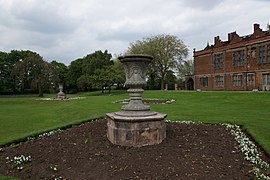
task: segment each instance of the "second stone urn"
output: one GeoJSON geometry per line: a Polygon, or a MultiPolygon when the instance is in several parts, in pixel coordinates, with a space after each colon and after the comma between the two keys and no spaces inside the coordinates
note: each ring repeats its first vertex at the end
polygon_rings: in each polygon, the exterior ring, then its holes
{"type": "Polygon", "coordinates": [[[59,91],[60,91],[57,95],[56,99],[63,100],[63,99],[67,99],[67,97],[65,93],[63,91],[63,84],[59,84],[59,91]]]}
{"type": "Polygon", "coordinates": [[[130,96],[130,100],[128,105],[122,107],[122,110],[118,112],[107,113],[108,121],[107,125],[108,127],[107,136],[110,142],[117,145],[130,146],[138,147],[143,146],[157,144],[161,143],[166,137],[166,126],[164,121],[163,121],[166,116],[166,114],[151,111],[149,106],[144,105],[142,101],[142,94],[144,90],[142,88],[146,83],[145,78],[148,65],[153,58],[151,56],[143,55],[128,55],[119,57],[120,62],[123,63],[126,75],[126,86],[129,87],[128,92],[130,96]]]}

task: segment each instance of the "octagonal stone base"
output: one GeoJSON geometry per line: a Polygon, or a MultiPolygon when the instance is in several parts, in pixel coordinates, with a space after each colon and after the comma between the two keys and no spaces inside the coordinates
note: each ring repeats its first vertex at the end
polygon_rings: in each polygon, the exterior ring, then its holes
{"type": "Polygon", "coordinates": [[[114,113],[107,113],[108,119],[107,125],[108,127],[107,136],[110,142],[117,145],[128,146],[139,147],[148,145],[152,145],[161,143],[166,137],[166,125],[164,121],[163,121],[166,116],[166,114],[156,113],[156,115],[144,117],[121,117],[114,113]]]}
{"type": "Polygon", "coordinates": [[[60,91],[57,95],[56,99],[63,100],[63,99],[67,99],[67,97],[65,93],[61,92],[60,91]]]}

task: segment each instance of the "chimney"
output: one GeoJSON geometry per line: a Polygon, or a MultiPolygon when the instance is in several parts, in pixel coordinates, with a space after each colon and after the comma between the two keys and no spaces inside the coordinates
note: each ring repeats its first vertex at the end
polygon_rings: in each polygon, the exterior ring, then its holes
{"type": "Polygon", "coordinates": [[[260,29],[260,24],[255,23],[253,26],[254,26],[254,32],[260,29]]]}
{"type": "Polygon", "coordinates": [[[240,38],[238,34],[237,34],[235,30],[234,32],[228,33],[228,41],[237,40],[240,38]]]}
{"type": "Polygon", "coordinates": [[[214,41],[216,45],[219,41],[220,43],[220,39],[219,36],[215,36],[217,37],[214,37],[214,41]]]}
{"type": "Polygon", "coordinates": [[[231,33],[228,33],[228,41],[231,41],[232,37],[231,38],[231,33]]]}

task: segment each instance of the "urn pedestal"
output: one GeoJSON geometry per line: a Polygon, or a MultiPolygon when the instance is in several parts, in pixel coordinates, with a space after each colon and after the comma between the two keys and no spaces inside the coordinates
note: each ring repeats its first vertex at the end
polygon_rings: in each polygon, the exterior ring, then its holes
{"type": "Polygon", "coordinates": [[[56,99],[62,100],[67,98],[66,94],[63,92],[63,84],[59,84],[59,93],[57,95],[56,99]]]}
{"type": "Polygon", "coordinates": [[[158,144],[162,142],[166,137],[166,125],[163,120],[167,115],[162,113],[154,112],[150,110],[150,106],[146,106],[142,101],[142,94],[144,90],[141,88],[146,84],[145,77],[147,69],[148,64],[151,62],[152,58],[151,56],[143,55],[128,55],[119,57],[120,62],[124,65],[126,76],[126,86],[129,87],[128,92],[130,96],[130,100],[128,105],[122,107],[122,110],[118,112],[107,113],[108,120],[107,125],[108,129],[107,134],[108,140],[112,143],[118,145],[139,147],[142,146],[158,144]]]}

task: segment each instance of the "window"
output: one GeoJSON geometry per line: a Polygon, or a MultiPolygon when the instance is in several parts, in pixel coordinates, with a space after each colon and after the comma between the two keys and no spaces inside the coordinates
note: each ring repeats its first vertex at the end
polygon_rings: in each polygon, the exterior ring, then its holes
{"type": "Polygon", "coordinates": [[[266,63],[270,63],[270,45],[262,45],[264,46],[259,46],[259,63],[261,64],[266,63]]]}
{"type": "Polygon", "coordinates": [[[243,50],[239,50],[241,51],[237,51],[233,52],[233,66],[237,67],[238,66],[244,66],[245,64],[245,51],[243,50]]]}
{"type": "Polygon", "coordinates": [[[270,74],[263,74],[263,85],[270,85],[270,74]]]}
{"type": "Polygon", "coordinates": [[[270,45],[268,45],[267,48],[267,62],[270,63],[270,45]]]}
{"type": "Polygon", "coordinates": [[[224,86],[224,76],[218,75],[219,76],[215,76],[215,85],[218,86],[224,86]]]}
{"type": "Polygon", "coordinates": [[[201,76],[200,81],[201,86],[206,87],[204,86],[208,86],[208,77],[202,77],[201,76]]]}
{"type": "Polygon", "coordinates": [[[218,54],[214,54],[214,68],[217,69],[222,69],[224,66],[224,54],[222,53],[218,54]]]}
{"type": "Polygon", "coordinates": [[[247,75],[247,86],[254,86],[255,84],[255,77],[254,73],[250,73],[248,74],[247,75]]]}
{"type": "Polygon", "coordinates": [[[233,86],[242,86],[242,75],[240,74],[237,74],[233,75],[233,86]]]}

